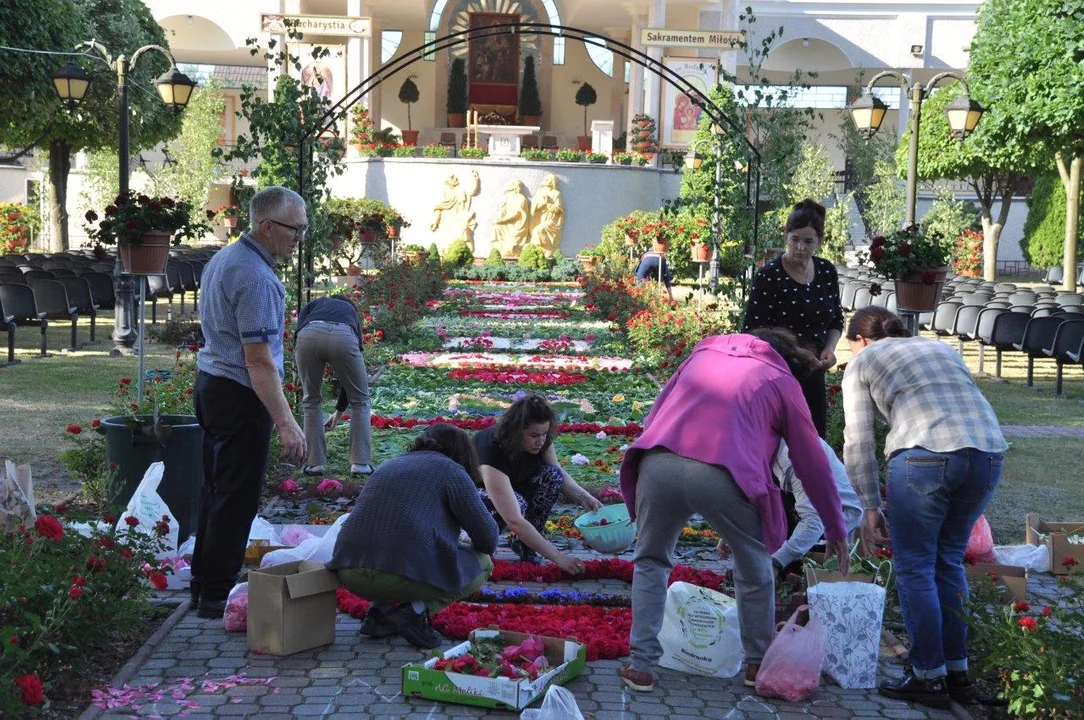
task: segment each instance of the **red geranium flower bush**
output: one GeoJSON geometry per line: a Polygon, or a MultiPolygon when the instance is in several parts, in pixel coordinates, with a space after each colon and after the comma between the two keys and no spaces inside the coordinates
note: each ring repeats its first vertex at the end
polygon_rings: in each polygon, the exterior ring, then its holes
{"type": "Polygon", "coordinates": [[[948,265],[952,256],[955,238],[947,239],[918,225],[884,235],[874,236],[868,250],[859,252],[857,256],[860,263],[870,263],[880,276],[890,279],[902,279],[913,272],[923,272],[922,282],[932,283],[936,281],[933,272],[948,265]]]}
{"type": "Polygon", "coordinates": [[[80,659],[113,645],[125,634],[143,626],[151,586],[141,581],[145,576],[144,566],[151,567],[151,582],[162,585],[155,555],[163,549],[160,533],[147,534],[124,525],[120,532],[102,517],[74,514],[67,506],[58,506],[38,516],[35,522],[0,533],[0,649],[0,717],[21,717],[29,707],[40,705],[46,699],[59,673],[78,667],[80,659]],[[91,527],[87,536],[72,528],[75,522],[91,527]]]}

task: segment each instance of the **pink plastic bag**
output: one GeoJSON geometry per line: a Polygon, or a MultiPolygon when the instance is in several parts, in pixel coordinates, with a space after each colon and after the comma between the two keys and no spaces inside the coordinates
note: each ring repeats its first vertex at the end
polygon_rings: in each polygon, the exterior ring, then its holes
{"type": "Polygon", "coordinates": [[[755,686],[757,694],[766,697],[778,697],[790,702],[798,702],[808,697],[818,688],[825,655],[826,637],[825,631],[815,612],[807,604],[798,608],[786,623],[780,623],[780,628],[762,660],[755,686]],[[808,610],[810,619],[804,627],[797,625],[796,618],[804,610],[808,610]]]}
{"type": "Polygon", "coordinates": [[[984,515],[980,515],[973,527],[965,553],[965,561],[969,563],[984,563],[997,562],[993,551],[994,545],[990,527],[984,515]]]}
{"type": "Polygon", "coordinates": [[[234,586],[229,593],[223,617],[225,632],[243,632],[247,630],[247,616],[248,604],[247,581],[234,586]]]}

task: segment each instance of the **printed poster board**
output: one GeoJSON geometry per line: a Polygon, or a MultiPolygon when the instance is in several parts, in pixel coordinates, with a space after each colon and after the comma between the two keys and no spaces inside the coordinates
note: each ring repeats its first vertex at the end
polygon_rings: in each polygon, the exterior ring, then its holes
{"type": "MultiPolygon", "coordinates": [[[[659,124],[660,132],[660,146],[673,149],[685,149],[693,140],[702,110],[692,102],[688,96],[679,92],[668,83],[663,83],[662,111],[659,124]]],[[[683,78],[706,95],[718,82],[718,60],[709,58],[675,57],[666,57],[662,60],[665,66],[683,78]]]]}

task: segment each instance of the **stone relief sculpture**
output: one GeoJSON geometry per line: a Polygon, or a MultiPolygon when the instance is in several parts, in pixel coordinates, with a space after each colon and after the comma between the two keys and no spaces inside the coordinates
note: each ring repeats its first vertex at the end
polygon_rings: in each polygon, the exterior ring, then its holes
{"type": "Polygon", "coordinates": [[[447,176],[444,182],[444,187],[439,201],[434,207],[434,216],[430,226],[431,231],[439,233],[438,245],[442,250],[457,239],[463,239],[473,251],[474,247],[474,232],[478,225],[476,215],[472,207],[472,198],[480,192],[480,179],[477,171],[471,171],[467,182],[462,184],[454,173],[447,176]]]}
{"type": "Polygon", "coordinates": [[[530,240],[530,229],[531,211],[530,202],[524,192],[523,183],[519,180],[511,180],[507,185],[496,215],[493,221],[494,229],[493,247],[497,248],[504,259],[515,259],[530,240]]]}
{"type": "Polygon", "coordinates": [[[560,190],[557,188],[558,178],[552,173],[544,176],[540,187],[531,199],[531,220],[530,243],[540,246],[547,258],[551,258],[560,245],[562,236],[565,211],[560,190]]]}

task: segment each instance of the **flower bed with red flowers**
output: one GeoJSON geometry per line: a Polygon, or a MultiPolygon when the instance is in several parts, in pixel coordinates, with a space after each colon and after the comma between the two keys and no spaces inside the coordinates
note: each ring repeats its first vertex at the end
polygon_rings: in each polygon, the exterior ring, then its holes
{"type": "Polygon", "coordinates": [[[114,647],[125,635],[142,632],[144,615],[151,609],[147,601],[152,584],[164,585],[165,577],[154,558],[161,549],[161,527],[144,534],[137,522],[124,524],[117,531],[115,515],[92,518],[59,505],[30,524],[0,534],[0,654],[0,716],[19,717],[31,706],[39,706],[50,694],[61,673],[67,673],[85,657],[114,647]],[[69,523],[92,521],[88,537],[73,531],[69,523]]]}
{"type": "MultiPolygon", "coordinates": [[[[558,591],[543,591],[537,594],[516,590],[502,592],[501,599],[515,601],[494,603],[455,602],[433,616],[433,626],[447,638],[459,640],[467,638],[472,630],[493,626],[506,630],[560,638],[572,637],[587,645],[588,660],[614,659],[628,655],[632,613],[629,607],[606,607],[598,604],[598,596],[573,593],[559,593],[547,598],[547,594],[558,591]],[[537,604],[532,601],[547,599],[546,604],[537,604]]],[[[578,576],[569,575],[553,564],[540,565],[495,560],[491,581],[534,582],[551,583],[565,581],[599,579],[616,579],[631,583],[634,563],[625,560],[609,559],[585,562],[585,573],[578,576]]],[[[667,583],[682,581],[733,594],[732,586],[727,577],[711,571],[676,565],[667,583]]],[[[338,610],[360,619],[367,613],[370,603],[342,587],[336,591],[338,610]]],[[[476,596],[483,600],[485,592],[476,596]]]]}

